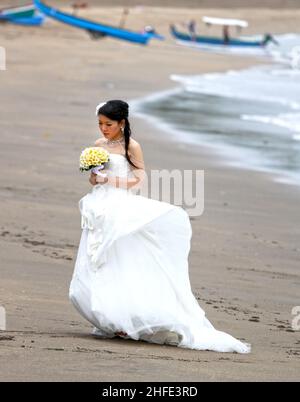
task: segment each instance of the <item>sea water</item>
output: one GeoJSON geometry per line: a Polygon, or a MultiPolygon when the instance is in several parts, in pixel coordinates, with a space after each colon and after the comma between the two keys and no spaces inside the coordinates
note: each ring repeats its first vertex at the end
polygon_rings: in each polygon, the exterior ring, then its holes
{"type": "Polygon", "coordinates": [[[274,62],[265,66],[259,66],[240,71],[228,71],[224,73],[212,73],[193,76],[173,75],[169,78],[178,83],[178,87],[174,90],[147,98],[139,105],[139,112],[152,116],[161,124],[168,127],[168,131],[177,133],[177,139],[182,142],[193,142],[210,145],[217,151],[223,153],[232,165],[275,173],[278,180],[300,185],[300,70],[292,69],[290,64],[289,53],[292,47],[300,43],[300,36],[291,34],[276,38],[280,43],[279,49],[273,48],[273,54],[274,62]]]}

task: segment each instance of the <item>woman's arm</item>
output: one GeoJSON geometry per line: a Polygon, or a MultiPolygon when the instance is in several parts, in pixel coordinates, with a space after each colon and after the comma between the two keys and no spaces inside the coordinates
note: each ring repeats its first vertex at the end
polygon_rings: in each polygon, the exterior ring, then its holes
{"type": "MultiPolygon", "coordinates": [[[[131,189],[135,189],[139,188],[140,182],[141,182],[139,178],[135,177],[136,178],[127,178],[115,176],[113,177],[108,177],[106,182],[109,184],[114,186],[118,188],[131,189]]],[[[97,184],[98,182],[98,177],[97,179],[97,184]]]]}

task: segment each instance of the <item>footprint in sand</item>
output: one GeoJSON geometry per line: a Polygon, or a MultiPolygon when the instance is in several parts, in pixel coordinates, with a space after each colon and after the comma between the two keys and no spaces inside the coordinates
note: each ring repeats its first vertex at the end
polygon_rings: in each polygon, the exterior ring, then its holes
{"type": "Polygon", "coordinates": [[[46,237],[45,233],[41,232],[40,231],[36,233],[32,231],[27,230],[27,227],[23,227],[18,230],[18,228],[15,233],[11,232],[4,227],[1,227],[2,232],[0,232],[0,236],[7,240],[11,242],[22,243],[23,246],[32,250],[32,252],[38,253],[50,258],[61,259],[72,261],[74,256],[72,251],[76,249],[75,245],[71,244],[65,240],[58,241],[57,244],[53,242],[39,239],[41,237],[46,237]]]}

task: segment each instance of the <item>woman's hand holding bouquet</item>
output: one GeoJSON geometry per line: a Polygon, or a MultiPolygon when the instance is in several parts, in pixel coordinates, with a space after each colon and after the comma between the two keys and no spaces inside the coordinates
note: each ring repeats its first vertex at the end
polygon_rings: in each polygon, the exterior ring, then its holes
{"type": "Polygon", "coordinates": [[[101,147],[88,147],[90,148],[85,148],[82,152],[80,156],[80,168],[79,166],[80,171],[87,171],[91,170],[91,176],[89,182],[94,185],[101,183],[106,183],[108,179],[107,178],[107,174],[104,170],[105,168],[105,164],[109,162],[109,152],[101,147]]]}

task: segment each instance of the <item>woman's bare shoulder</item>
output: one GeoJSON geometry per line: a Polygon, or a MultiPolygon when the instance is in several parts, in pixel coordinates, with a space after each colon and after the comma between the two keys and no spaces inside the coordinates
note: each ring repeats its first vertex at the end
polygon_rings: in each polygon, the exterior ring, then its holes
{"type": "Polygon", "coordinates": [[[137,166],[144,169],[144,161],[143,152],[140,144],[135,140],[131,138],[130,140],[129,149],[130,158],[132,159],[137,166]]]}
{"type": "Polygon", "coordinates": [[[129,151],[134,153],[135,151],[140,150],[141,150],[141,145],[137,142],[139,141],[137,141],[131,137],[130,140],[129,147],[129,151]]]}

